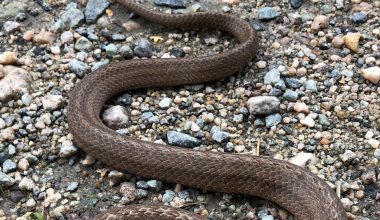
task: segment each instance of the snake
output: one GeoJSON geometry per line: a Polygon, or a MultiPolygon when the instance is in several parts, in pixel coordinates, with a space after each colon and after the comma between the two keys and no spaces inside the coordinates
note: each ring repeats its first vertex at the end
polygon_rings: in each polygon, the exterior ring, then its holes
{"type": "MultiPolygon", "coordinates": [[[[272,159],[266,157],[195,150],[150,142],[119,134],[105,125],[101,118],[102,109],[108,100],[121,92],[145,88],[170,87],[203,83],[222,79],[243,70],[255,57],[259,46],[258,35],[247,21],[231,14],[212,12],[199,12],[179,14],[166,14],[152,10],[133,0],[118,0],[117,4],[147,20],[169,28],[204,29],[215,29],[230,33],[238,42],[236,46],[223,52],[207,56],[183,57],[171,59],[132,59],[112,62],[86,75],[75,86],[70,94],[67,111],[69,131],[72,135],[74,143],[91,156],[114,169],[126,171],[139,177],[153,179],[213,191],[257,197],[273,202],[291,213],[299,220],[347,220],[346,212],[337,194],[325,181],[306,169],[283,160],[272,159]]],[[[152,205],[128,205],[124,207],[114,207],[95,215],[96,219],[204,219],[204,217],[192,212],[163,205],[164,206],[152,205]]]]}

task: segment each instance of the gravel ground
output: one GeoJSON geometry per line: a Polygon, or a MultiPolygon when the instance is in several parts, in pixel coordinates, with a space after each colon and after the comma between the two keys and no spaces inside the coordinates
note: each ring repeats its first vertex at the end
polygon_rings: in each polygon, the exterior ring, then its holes
{"type": "MultiPolygon", "coordinates": [[[[184,13],[202,11],[215,11],[234,14],[248,21],[259,33],[261,44],[257,57],[243,71],[221,81],[197,85],[129,91],[108,101],[102,116],[106,125],[123,134],[154,142],[171,144],[196,150],[265,156],[286,160],[308,169],[326,181],[338,193],[350,219],[380,219],[380,150],[379,146],[380,136],[380,1],[348,0],[289,0],[275,1],[253,0],[221,0],[215,1],[156,0],[140,2],[153,9],[167,13],[184,13]]],[[[2,0],[0,6],[0,219],[32,219],[41,214],[46,219],[91,219],[96,213],[113,206],[122,206],[132,203],[157,203],[181,207],[212,219],[294,219],[289,213],[272,203],[255,198],[212,192],[141,178],[108,167],[92,158],[75,146],[68,131],[66,108],[70,91],[83,76],[100,67],[115,60],[146,58],[166,58],[204,56],[220,53],[233,47],[237,42],[229,35],[216,30],[171,30],[149,23],[106,0],[35,0],[2,0]]]]}

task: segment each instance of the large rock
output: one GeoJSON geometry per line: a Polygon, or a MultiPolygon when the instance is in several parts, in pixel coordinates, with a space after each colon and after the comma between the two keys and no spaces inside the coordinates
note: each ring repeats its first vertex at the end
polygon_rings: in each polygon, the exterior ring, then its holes
{"type": "Polygon", "coordinates": [[[79,26],[84,20],[84,15],[82,11],[76,8],[76,4],[75,3],[71,3],[69,8],[65,11],[63,13],[61,16],[61,19],[68,28],[73,28],[79,26]]]}
{"type": "Polygon", "coordinates": [[[109,2],[106,0],[89,0],[86,6],[85,14],[86,22],[86,23],[91,24],[89,23],[94,23],[99,16],[104,12],[109,5],[109,2]]]}
{"type": "Polygon", "coordinates": [[[11,66],[4,66],[2,69],[0,66],[0,75],[1,75],[5,76],[0,80],[0,102],[4,102],[18,97],[22,94],[28,92],[28,91],[30,87],[31,78],[29,74],[26,70],[17,67],[11,66]]]}

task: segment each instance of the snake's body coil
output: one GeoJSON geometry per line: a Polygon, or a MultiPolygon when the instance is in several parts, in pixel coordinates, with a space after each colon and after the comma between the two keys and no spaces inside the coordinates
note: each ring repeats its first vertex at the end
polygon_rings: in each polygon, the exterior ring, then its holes
{"type": "MultiPolygon", "coordinates": [[[[247,22],[231,15],[216,13],[196,13],[177,15],[169,15],[151,11],[130,0],[118,0],[123,6],[146,19],[173,28],[212,28],[226,31],[234,35],[240,42],[238,46],[221,54],[207,57],[193,58],[165,59],[130,60],[113,63],[97,70],[85,77],[73,90],[68,107],[68,120],[70,131],[73,135],[76,143],[87,153],[106,164],[120,170],[126,170],[141,177],[150,178],[216,191],[243,194],[260,197],[275,202],[292,213],[300,220],[346,220],[346,215],[340,201],[332,189],[322,180],[305,169],[284,161],[250,156],[195,151],[187,149],[156,144],[120,135],[105,126],[100,119],[100,113],[103,106],[110,97],[125,90],[130,90],[149,87],[170,86],[199,83],[223,78],[239,71],[250,61],[254,58],[258,45],[256,33],[247,22]]],[[[136,206],[132,205],[124,208],[114,208],[97,216],[98,219],[196,219],[200,217],[193,214],[168,207],[146,206],[136,206]]]]}

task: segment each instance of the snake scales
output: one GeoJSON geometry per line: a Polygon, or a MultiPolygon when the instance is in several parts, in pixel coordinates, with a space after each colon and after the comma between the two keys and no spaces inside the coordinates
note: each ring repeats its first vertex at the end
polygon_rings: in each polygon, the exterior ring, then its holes
{"type": "MultiPolygon", "coordinates": [[[[214,191],[243,194],[260,197],[275,202],[292,213],[300,220],[341,220],[346,219],[346,214],[339,199],[331,188],[322,180],[305,169],[283,161],[259,157],[208,152],[203,152],[151,143],[130,137],[121,136],[103,124],[100,118],[101,109],[107,100],[114,95],[126,90],[131,90],[140,88],[170,86],[199,83],[220,79],[239,71],[254,58],[258,45],[256,33],[247,22],[231,15],[205,12],[176,15],[163,14],[149,10],[130,0],[119,0],[118,2],[131,11],[150,21],[172,28],[212,28],[226,31],[234,35],[239,41],[239,45],[221,54],[205,57],[170,59],[159,59],[129,60],[110,64],[95,71],[88,75],[76,85],[71,95],[68,107],[68,118],[69,128],[77,145],[90,155],[110,166],[121,170],[125,170],[142,177],[161,180],[214,191]]],[[[97,219],[201,219],[201,217],[187,212],[163,206],[137,206],[133,205],[122,208],[114,208],[98,215],[97,219]]]]}

